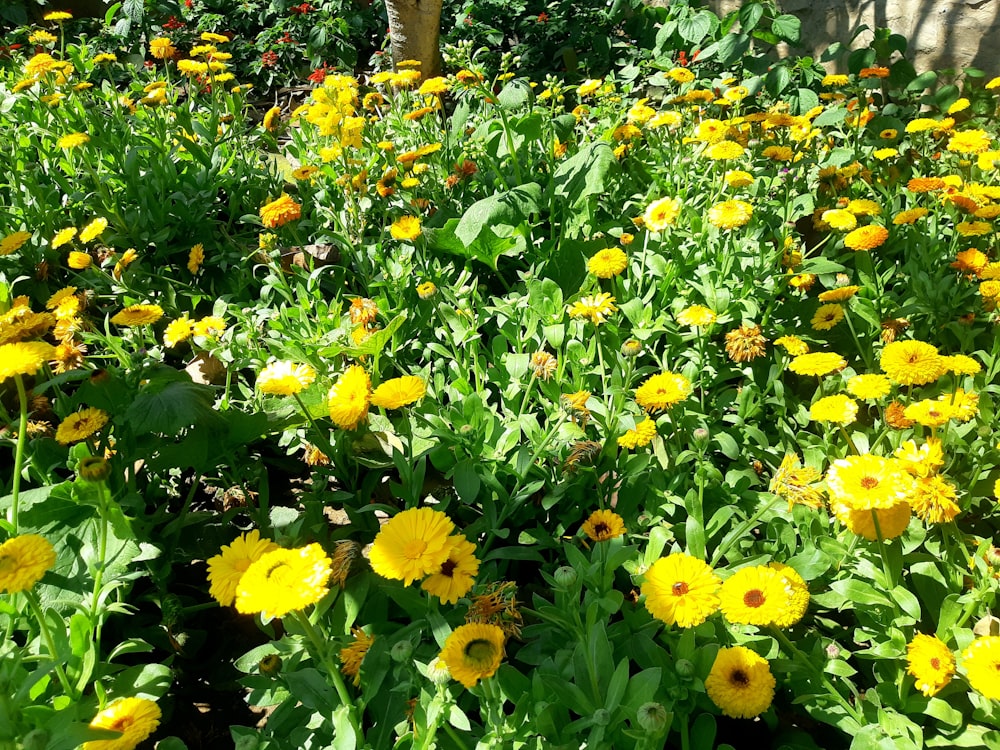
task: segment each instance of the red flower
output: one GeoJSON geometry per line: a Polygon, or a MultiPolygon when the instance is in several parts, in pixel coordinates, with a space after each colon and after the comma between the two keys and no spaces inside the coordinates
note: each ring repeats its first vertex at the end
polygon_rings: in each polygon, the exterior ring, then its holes
{"type": "Polygon", "coordinates": [[[272,67],[277,64],[279,59],[277,53],[271,51],[267,51],[262,54],[261,58],[261,62],[263,67],[272,67]]]}
{"type": "Polygon", "coordinates": [[[324,62],[321,66],[316,69],[308,76],[308,80],[313,83],[320,84],[324,82],[327,73],[328,65],[324,62]]]}
{"type": "Polygon", "coordinates": [[[166,30],[175,30],[186,27],[185,23],[177,19],[175,16],[171,15],[168,20],[168,21],[163,24],[162,28],[166,30]]]}
{"type": "Polygon", "coordinates": [[[282,44],[296,44],[295,40],[291,37],[290,33],[286,32],[283,37],[279,39],[277,43],[282,44]]]}
{"type": "Polygon", "coordinates": [[[185,6],[186,8],[191,9],[193,4],[192,0],[185,0],[185,6]]]}
{"type": "Polygon", "coordinates": [[[289,11],[293,14],[306,14],[313,10],[314,10],[313,6],[306,2],[301,4],[297,6],[292,6],[289,11]]]}
{"type": "Polygon", "coordinates": [[[546,23],[550,17],[548,13],[544,12],[539,13],[536,20],[537,23],[546,23]]]}

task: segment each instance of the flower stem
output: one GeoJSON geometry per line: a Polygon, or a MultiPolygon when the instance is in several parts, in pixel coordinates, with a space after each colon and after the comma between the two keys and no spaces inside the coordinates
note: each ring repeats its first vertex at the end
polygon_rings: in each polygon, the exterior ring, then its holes
{"type": "Polygon", "coordinates": [[[20,414],[13,475],[11,514],[10,523],[12,528],[11,534],[16,536],[18,532],[19,498],[22,466],[24,458],[24,450],[27,434],[27,420],[28,408],[26,391],[20,374],[15,374],[14,378],[18,393],[20,414]]]}
{"type": "Polygon", "coordinates": [[[865,724],[864,718],[861,714],[834,686],[824,672],[796,647],[780,629],[772,627],[772,633],[779,642],[793,657],[797,661],[803,665],[818,678],[833,699],[842,706],[851,718],[861,726],[865,724]]]}
{"type": "Polygon", "coordinates": [[[302,627],[313,646],[316,655],[327,672],[341,702],[347,709],[348,717],[357,739],[359,746],[364,746],[364,736],[356,714],[356,708],[354,703],[351,699],[339,669],[333,664],[325,645],[326,641],[322,639],[307,615],[301,612],[294,612],[293,615],[302,627]]]}
{"type": "Polygon", "coordinates": [[[62,664],[61,665],[52,634],[40,605],[38,598],[34,591],[29,589],[23,592],[30,608],[39,624],[40,631],[49,653],[53,661],[53,667],[66,695],[75,701],[80,697],[71,687],[62,664]]]}

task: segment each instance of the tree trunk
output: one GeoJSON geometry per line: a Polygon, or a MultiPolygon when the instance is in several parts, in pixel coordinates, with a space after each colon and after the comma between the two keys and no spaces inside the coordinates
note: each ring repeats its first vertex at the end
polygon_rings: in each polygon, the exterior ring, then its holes
{"type": "Polygon", "coordinates": [[[439,48],[440,27],[442,0],[385,0],[389,24],[392,56],[395,65],[404,60],[416,60],[421,63],[420,70],[424,79],[440,75],[441,63],[439,48]]]}

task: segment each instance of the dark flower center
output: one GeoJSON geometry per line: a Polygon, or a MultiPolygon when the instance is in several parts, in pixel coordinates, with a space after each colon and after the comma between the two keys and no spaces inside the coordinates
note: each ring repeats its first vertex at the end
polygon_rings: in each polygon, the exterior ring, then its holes
{"type": "Polygon", "coordinates": [[[746,687],[750,684],[750,680],[747,674],[741,669],[736,669],[731,673],[730,682],[741,687],[746,687]]]}
{"type": "Polygon", "coordinates": [[[610,527],[604,522],[600,522],[595,525],[594,530],[596,537],[602,537],[610,533],[611,531],[610,527]]]}
{"type": "Polygon", "coordinates": [[[447,577],[452,577],[457,566],[456,562],[448,558],[441,566],[440,574],[447,577]]]}
{"type": "Polygon", "coordinates": [[[743,599],[745,605],[752,608],[756,608],[762,606],[765,602],[765,598],[762,592],[758,589],[753,589],[745,592],[743,599]]]}
{"type": "Polygon", "coordinates": [[[107,728],[124,733],[133,722],[133,717],[129,716],[121,716],[113,721],[107,728]]]}
{"type": "Polygon", "coordinates": [[[679,582],[675,582],[672,586],[672,591],[673,595],[677,596],[681,596],[689,592],[689,588],[686,582],[681,581],[679,582]]]}
{"type": "Polygon", "coordinates": [[[491,641],[483,639],[477,639],[469,642],[465,647],[464,655],[471,661],[478,665],[487,664],[492,661],[494,653],[494,646],[491,641]]]}

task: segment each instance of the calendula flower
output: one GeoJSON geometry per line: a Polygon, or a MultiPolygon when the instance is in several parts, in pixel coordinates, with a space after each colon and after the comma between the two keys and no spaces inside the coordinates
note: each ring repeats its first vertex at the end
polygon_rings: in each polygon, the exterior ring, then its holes
{"type": "Polygon", "coordinates": [[[875,374],[864,374],[850,377],[846,384],[847,391],[857,398],[868,400],[882,398],[888,395],[891,389],[891,382],[887,376],[875,374]]]}
{"type": "Polygon", "coordinates": [[[614,305],[615,299],[612,295],[603,292],[592,296],[586,296],[569,306],[567,310],[570,317],[575,319],[588,318],[595,326],[604,322],[610,314],[616,312],[618,308],[614,305]]]}
{"type": "Polygon", "coordinates": [[[419,217],[413,216],[404,216],[394,222],[390,228],[390,234],[395,239],[409,241],[416,239],[421,233],[421,223],[419,217]]]}
{"type": "Polygon", "coordinates": [[[420,400],[426,394],[426,385],[423,379],[417,376],[404,376],[385,381],[375,389],[371,396],[371,405],[388,409],[398,409],[420,400]]]}
{"type": "Polygon", "coordinates": [[[745,150],[740,144],[729,140],[722,140],[708,146],[704,151],[704,155],[708,158],[714,160],[726,160],[738,158],[744,154],[745,150]]]}
{"type": "Polygon", "coordinates": [[[766,352],[767,339],[763,335],[759,326],[752,324],[741,324],[738,328],[728,332],[725,337],[725,347],[727,355],[732,361],[740,363],[748,362],[763,356],[766,352]]]}
{"type": "Polygon", "coordinates": [[[880,357],[880,367],[893,382],[899,385],[922,385],[936,381],[946,370],[946,363],[934,345],[910,339],[909,341],[895,341],[886,345],[880,357]]]}
{"type": "Polygon", "coordinates": [[[832,462],[826,474],[826,485],[831,499],[857,510],[885,509],[906,500],[913,488],[913,481],[898,459],[869,454],[849,456],[832,462]]]}
{"type": "Polygon", "coordinates": [[[771,625],[782,616],[788,598],[785,591],[785,581],[781,574],[776,570],[767,566],[749,566],[739,570],[723,582],[719,592],[720,608],[725,618],[732,623],[754,625],[759,627],[771,625]]]}
{"type": "Polygon", "coordinates": [[[809,347],[807,343],[795,336],[782,336],[774,341],[775,346],[780,346],[790,355],[794,357],[809,353],[809,347]]]}
{"type": "Polygon", "coordinates": [[[842,306],[838,304],[824,304],[817,309],[811,321],[811,325],[814,330],[830,330],[846,317],[842,306]]]}
{"type": "Polygon", "coordinates": [[[633,429],[627,430],[625,434],[621,436],[617,439],[617,444],[621,447],[630,450],[649,445],[658,434],[655,421],[648,416],[633,429]]]}
{"type": "Polygon", "coordinates": [[[198,243],[192,247],[189,253],[189,258],[187,264],[187,268],[191,274],[197,274],[205,258],[204,248],[202,243],[198,243]]]}
{"type": "Polygon", "coordinates": [[[734,646],[720,649],[705,682],[705,689],[713,703],[727,716],[747,719],[755,717],[766,711],[773,701],[776,682],[765,659],[752,650],[742,646],[734,646]]]}
{"type": "Polygon", "coordinates": [[[291,549],[275,549],[267,552],[251,563],[239,581],[236,592],[235,606],[238,612],[245,614],[263,613],[272,618],[280,618],[293,611],[298,611],[318,602],[328,593],[328,583],[331,573],[331,561],[319,544],[313,543],[301,548],[291,549]]]}
{"type": "Polygon", "coordinates": [[[63,445],[66,445],[84,440],[98,431],[106,425],[110,416],[102,410],[93,407],[83,409],[73,414],[62,421],[57,429],[55,437],[56,441],[63,445]]]}
{"type": "Polygon", "coordinates": [[[964,154],[978,154],[989,150],[991,143],[991,137],[985,130],[969,130],[958,132],[951,136],[946,146],[947,150],[964,154]]]}
{"type": "Polygon", "coordinates": [[[908,472],[915,477],[927,477],[936,473],[944,465],[944,456],[940,440],[933,437],[928,437],[924,444],[918,447],[913,439],[906,441],[895,451],[894,455],[908,472]]]}
{"type": "Polygon", "coordinates": [[[262,120],[262,126],[268,133],[277,133],[281,125],[281,108],[278,106],[273,106],[266,111],[262,120]]]}
{"type": "Polygon", "coordinates": [[[370,382],[370,378],[364,368],[358,365],[352,365],[338,380],[330,390],[328,394],[328,406],[331,419],[341,429],[353,430],[366,420],[372,394],[370,382]]]}
{"type": "Polygon", "coordinates": [[[277,228],[301,217],[301,205],[284,192],[277,199],[261,207],[260,214],[263,225],[268,228],[277,228]]]}
{"type": "Polygon", "coordinates": [[[414,580],[438,572],[451,553],[452,547],[450,536],[454,529],[454,524],[443,512],[424,507],[404,510],[394,516],[382,526],[372,545],[369,559],[374,572],[385,578],[401,580],[408,586],[414,580]]]}
{"type": "Polygon", "coordinates": [[[843,394],[837,394],[819,399],[810,407],[809,415],[812,420],[822,422],[828,422],[841,425],[847,425],[852,423],[857,419],[858,405],[854,400],[843,394]]]}
{"type": "Polygon", "coordinates": [[[705,562],[684,553],[675,553],[654,562],[647,572],[641,590],[646,599],[645,606],[652,616],[670,625],[676,624],[681,627],[693,627],[699,625],[718,609],[719,603],[717,592],[721,584],[720,580],[705,562]]]}
{"type": "Polygon", "coordinates": [[[55,348],[46,342],[36,341],[7,343],[0,345],[0,383],[16,375],[34,375],[45,362],[52,360],[55,348]]]}
{"type": "Polygon", "coordinates": [[[461,535],[453,535],[448,538],[449,550],[447,557],[436,572],[430,573],[421,584],[421,588],[447,604],[455,604],[472,589],[481,562],[475,556],[476,546],[461,535]]]}
{"type": "Polygon", "coordinates": [[[955,657],[945,643],[935,636],[917,633],[907,646],[907,672],[915,678],[915,687],[927,697],[934,696],[949,683],[955,672],[955,657]]]}
{"type": "Polygon", "coordinates": [[[353,640],[350,644],[339,651],[339,656],[341,663],[341,671],[345,676],[350,677],[355,688],[360,685],[360,669],[365,657],[375,640],[375,636],[367,634],[363,629],[355,627],[352,631],[353,640]]]}
{"type": "Polygon", "coordinates": [[[71,133],[61,137],[57,142],[57,147],[62,149],[69,150],[84,145],[90,141],[90,136],[85,133],[71,133]]]}
{"type": "Polygon", "coordinates": [[[20,249],[32,236],[30,232],[24,231],[19,231],[4,237],[0,242],[0,256],[10,255],[20,249]]]}
{"type": "Polygon", "coordinates": [[[860,290],[860,286],[851,285],[839,287],[823,292],[818,295],[818,300],[822,303],[832,303],[843,302],[850,299],[860,290]]]}
{"type": "Polygon", "coordinates": [[[623,272],[627,266],[627,255],[619,248],[609,248],[599,251],[588,260],[588,271],[598,278],[606,279],[611,278],[623,272]]]}
{"type": "Polygon", "coordinates": [[[127,307],[120,311],[110,319],[111,323],[125,327],[129,327],[153,324],[163,316],[163,310],[159,305],[151,304],[138,304],[127,307]]]}
{"type": "Polygon", "coordinates": [[[857,220],[854,214],[847,210],[839,209],[826,210],[822,215],[822,220],[833,229],[839,231],[849,231],[855,229],[857,225],[857,220]]]}
{"type": "Polygon", "coordinates": [[[882,245],[888,238],[889,234],[887,229],[879,225],[870,224],[856,229],[847,234],[844,238],[844,243],[845,247],[857,251],[874,249],[882,245]]]}
{"type": "Polygon", "coordinates": [[[171,348],[188,339],[193,333],[193,326],[191,321],[185,316],[170,322],[164,331],[163,338],[164,346],[171,348]]]}
{"type": "Polygon", "coordinates": [[[34,534],[22,534],[8,539],[0,545],[0,593],[13,594],[29,590],[56,564],[56,554],[54,548],[44,537],[34,534]]]}
{"type": "Polygon", "coordinates": [[[61,23],[67,20],[71,20],[73,17],[71,13],[64,11],[52,11],[45,14],[42,18],[46,21],[61,23]]]}
{"type": "Polygon", "coordinates": [[[193,333],[195,336],[208,337],[215,337],[225,331],[226,327],[226,323],[223,318],[215,316],[207,316],[193,323],[193,333]]]}
{"type": "Polygon", "coordinates": [[[495,673],[503,659],[505,635],[503,629],[496,625],[488,624],[475,623],[459,626],[449,635],[439,657],[447,665],[452,677],[468,688],[472,688],[482,679],[489,678],[495,673]]]}
{"type": "Polygon", "coordinates": [[[626,533],[624,518],[610,510],[600,509],[594,511],[582,525],[582,529],[589,539],[596,542],[605,541],[622,536],[626,533]]]}
{"type": "Polygon", "coordinates": [[[219,554],[207,559],[210,587],[209,594],[223,606],[230,606],[234,603],[239,582],[250,565],[258,560],[265,554],[279,548],[274,542],[266,538],[262,538],[259,531],[255,529],[239,536],[229,545],[223,545],[219,554]]]}
{"type": "Polygon", "coordinates": [[[654,413],[665,410],[685,399],[692,393],[692,385],[685,376],[670,371],[651,376],[640,385],[635,394],[635,398],[638,405],[650,413],[654,413]]]}
{"type": "Polygon", "coordinates": [[[418,296],[421,300],[427,300],[434,296],[437,291],[436,285],[432,282],[428,281],[429,282],[424,282],[418,285],[416,289],[418,296]]]}
{"type": "Polygon", "coordinates": [[[966,671],[968,682],[974,689],[989,700],[1000,700],[1000,636],[986,636],[977,638],[961,654],[962,664],[966,671]]]}
{"type": "Polygon", "coordinates": [[[288,361],[276,361],[266,366],[257,377],[256,388],[263,393],[271,395],[294,395],[308,388],[314,381],[316,377],[316,370],[309,365],[288,361]]]}
{"type": "Polygon", "coordinates": [[[78,270],[84,270],[90,267],[92,263],[92,258],[88,253],[75,251],[71,251],[68,255],[67,264],[71,269],[78,270]]]}
{"type": "Polygon", "coordinates": [[[800,621],[807,611],[810,599],[808,588],[804,580],[798,572],[789,566],[775,562],[771,562],[768,567],[778,572],[783,584],[783,590],[784,602],[772,623],[775,627],[784,628],[790,627],[800,621]]]}
{"type": "Polygon", "coordinates": [[[558,361],[556,357],[549,353],[544,351],[539,351],[532,354],[530,361],[530,365],[534,376],[539,380],[546,381],[550,379],[556,372],[558,365],[558,361]]]}
{"type": "Polygon", "coordinates": [[[92,729],[100,729],[121,732],[120,736],[113,739],[88,741],[82,745],[82,750],[132,750],[152,735],[160,724],[161,711],[155,702],[144,698],[128,697],[114,701],[96,715],[89,725],[92,729]]]}
{"type": "Polygon", "coordinates": [[[51,242],[52,249],[56,249],[69,242],[76,236],[78,230],[74,227],[67,227],[56,233],[51,242]]]}
{"type": "Polygon", "coordinates": [[[915,480],[914,489],[907,499],[914,513],[922,520],[928,523],[947,523],[953,520],[960,510],[957,501],[957,491],[955,487],[940,475],[935,474],[915,480]]]}
{"type": "Polygon", "coordinates": [[[681,311],[677,316],[677,321],[682,325],[694,327],[705,327],[713,324],[716,320],[716,314],[710,309],[701,305],[692,305],[681,311]]]}
{"type": "Polygon", "coordinates": [[[790,511],[794,504],[802,504],[815,509],[821,508],[824,504],[822,491],[812,484],[820,478],[820,472],[813,468],[801,466],[798,456],[794,454],[788,454],[784,457],[769,486],[770,492],[788,501],[790,511]]]}
{"type": "Polygon", "coordinates": [[[643,215],[644,224],[651,231],[660,232],[676,223],[682,205],[680,200],[667,197],[653,202],[646,209],[643,215]]]}
{"type": "Polygon", "coordinates": [[[749,222],[753,212],[752,204],[739,200],[729,200],[713,206],[708,213],[708,219],[711,224],[722,230],[729,230],[743,226],[749,222]]]}

